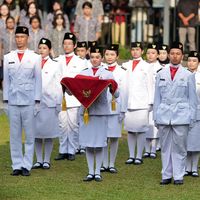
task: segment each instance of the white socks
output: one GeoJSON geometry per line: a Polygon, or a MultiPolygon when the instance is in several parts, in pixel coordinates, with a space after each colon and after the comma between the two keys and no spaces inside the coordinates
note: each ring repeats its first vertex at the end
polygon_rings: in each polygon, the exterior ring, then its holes
{"type": "Polygon", "coordinates": [[[50,159],[53,148],[53,139],[49,138],[48,139],[44,139],[44,148],[45,152],[44,150],[45,153],[44,158],[44,162],[46,162],[50,163],[50,159]]]}
{"type": "MultiPolygon", "coordinates": [[[[51,154],[53,147],[53,139],[49,138],[45,139],[44,140],[44,162],[48,162],[49,164],[50,160],[51,154]]],[[[35,141],[35,148],[37,160],[37,162],[43,163],[43,154],[42,156],[43,152],[42,151],[43,139],[36,138],[35,141]]]]}
{"type": "Polygon", "coordinates": [[[151,139],[147,138],[145,142],[145,152],[152,153],[156,153],[157,139],[151,139]]]}
{"type": "Polygon", "coordinates": [[[86,147],[86,157],[88,165],[89,170],[89,174],[99,174],[100,176],[100,171],[101,165],[103,161],[103,148],[94,148],[86,147]],[[96,154],[96,168],[94,171],[94,158],[96,154]]]}
{"type": "Polygon", "coordinates": [[[187,152],[186,168],[186,171],[191,172],[198,171],[198,164],[200,153],[200,152],[187,152]]]}
{"type": "Polygon", "coordinates": [[[108,146],[107,147],[105,147],[103,148],[104,154],[103,163],[103,167],[107,168],[109,167],[113,167],[115,166],[115,162],[117,154],[118,148],[118,138],[109,138],[108,143],[108,145],[109,145],[110,142],[110,163],[108,166],[108,159],[109,155],[108,157],[109,152],[108,150],[108,146]]]}
{"type": "Polygon", "coordinates": [[[142,155],[145,143],[146,138],[144,133],[128,133],[128,141],[129,153],[129,157],[134,158],[135,158],[135,149],[137,143],[137,154],[136,158],[142,159],[142,155]]]}

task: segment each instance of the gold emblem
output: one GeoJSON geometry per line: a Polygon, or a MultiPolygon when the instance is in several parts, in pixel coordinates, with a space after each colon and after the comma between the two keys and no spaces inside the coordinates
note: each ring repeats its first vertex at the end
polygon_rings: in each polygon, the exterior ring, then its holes
{"type": "Polygon", "coordinates": [[[179,48],[182,48],[182,46],[183,45],[179,44],[179,48]]]}
{"type": "Polygon", "coordinates": [[[42,43],[44,43],[45,45],[46,41],[45,38],[44,40],[43,38],[42,43]]]}
{"type": "Polygon", "coordinates": [[[85,43],[82,43],[83,48],[85,45],[85,43]]]}
{"type": "Polygon", "coordinates": [[[140,43],[135,44],[138,46],[136,47],[140,47],[140,43]]]}
{"type": "Polygon", "coordinates": [[[156,47],[156,45],[152,45],[153,49],[157,48],[156,47]]]}
{"type": "Polygon", "coordinates": [[[68,35],[70,36],[68,37],[73,38],[73,35],[71,34],[68,35]]]}
{"type": "Polygon", "coordinates": [[[162,47],[165,51],[166,47],[166,46],[162,46],[162,47]]]}
{"type": "Polygon", "coordinates": [[[83,90],[82,92],[84,97],[87,98],[89,98],[91,95],[91,90],[83,90]]]}
{"type": "Polygon", "coordinates": [[[197,56],[197,52],[194,52],[194,56],[197,56]]]}
{"type": "Polygon", "coordinates": [[[26,32],[26,28],[23,28],[23,32],[26,32]]]}
{"type": "Polygon", "coordinates": [[[111,49],[114,49],[114,46],[111,46],[111,49]]]}
{"type": "Polygon", "coordinates": [[[97,52],[95,53],[99,53],[99,49],[94,50],[97,52]]]}
{"type": "Polygon", "coordinates": [[[95,46],[95,42],[94,43],[93,41],[92,46],[95,46]]]}

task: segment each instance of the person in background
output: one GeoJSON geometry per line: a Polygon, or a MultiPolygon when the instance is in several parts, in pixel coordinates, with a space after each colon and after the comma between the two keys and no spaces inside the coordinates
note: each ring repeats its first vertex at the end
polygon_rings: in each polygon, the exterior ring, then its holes
{"type": "Polygon", "coordinates": [[[200,68],[199,70],[200,55],[195,51],[191,51],[188,56],[187,65],[188,69],[193,73],[195,74],[196,87],[197,99],[197,107],[196,120],[197,120],[192,128],[189,129],[189,131],[187,139],[187,156],[186,163],[185,176],[189,176],[190,175],[194,177],[199,177],[198,168],[198,164],[200,153],[200,136],[199,132],[200,128],[200,84],[199,86],[200,80],[200,68]]]}
{"type": "Polygon", "coordinates": [[[167,64],[169,64],[169,58],[168,57],[169,49],[168,45],[164,44],[160,44],[158,47],[159,52],[158,59],[159,62],[163,67],[167,64]]]}
{"type": "Polygon", "coordinates": [[[69,27],[66,27],[65,20],[64,16],[61,14],[59,14],[55,16],[53,23],[53,28],[51,32],[49,33],[49,37],[52,43],[52,56],[55,57],[59,56],[60,55],[64,53],[62,43],[63,41],[63,37],[67,29],[69,32],[69,27]]]}
{"type": "Polygon", "coordinates": [[[179,0],[177,7],[178,11],[179,23],[179,40],[184,46],[185,44],[186,40],[186,36],[188,33],[189,49],[191,51],[192,51],[196,50],[195,39],[195,27],[197,24],[198,6],[198,0],[179,0]]]}
{"type": "MultiPolygon", "coordinates": [[[[53,26],[54,17],[58,14],[63,14],[63,15],[65,19],[65,21],[66,27],[70,27],[69,22],[68,16],[65,14],[63,12],[62,6],[60,1],[59,0],[55,0],[52,5],[52,11],[49,13],[48,13],[46,21],[47,21],[46,23],[45,30],[50,31],[52,30],[53,26]]],[[[68,29],[69,31],[69,28],[68,29]]]]}
{"type": "Polygon", "coordinates": [[[92,17],[92,3],[88,2],[86,2],[82,4],[83,16],[77,16],[75,21],[74,32],[79,42],[80,41],[91,41],[95,40],[96,42],[99,38],[101,33],[101,25],[96,18],[92,17]]]}
{"type": "MultiPolygon", "coordinates": [[[[108,143],[106,147],[104,147],[104,157],[101,169],[101,172],[106,172],[115,173],[119,172],[115,166],[115,162],[117,154],[119,138],[121,137],[122,123],[123,120],[125,116],[126,108],[126,102],[127,96],[125,87],[126,69],[124,69],[117,63],[119,52],[119,45],[117,44],[112,44],[107,46],[105,49],[104,54],[105,65],[106,69],[112,72],[114,78],[118,85],[118,90],[120,94],[118,98],[115,99],[116,105],[116,109],[112,111],[111,107],[108,112],[110,114],[106,117],[108,118],[107,139],[107,143],[108,143]]],[[[109,92],[108,94],[108,103],[112,103],[113,98],[111,94],[109,92]]]]}
{"type": "MultiPolygon", "coordinates": [[[[71,96],[66,93],[64,93],[64,97],[66,101],[66,110],[63,110],[64,114],[60,116],[60,121],[61,127],[63,127],[61,131],[61,135],[59,139],[59,153],[55,160],[62,160],[66,159],[71,161],[75,160],[75,156],[76,150],[79,144],[78,145],[79,129],[79,118],[80,102],[73,96],[71,96]]],[[[61,69],[62,77],[69,77],[73,78],[74,77],[82,71],[85,67],[85,62],[80,58],[74,54],[74,51],[76,47],[76,40],[77,42],[75,35],[72,33],[68,32],[64,34],[63,42],[62,43],[65,54],[61,55],[55,59],[60,63],[61,69]]]]}
{"type": "Polygon", "coordinates": [[[42,88],[41,107],[40,111],[36,117],[36,121],[35,144],[35,149],[37,160],[37,162],[33,165],[32,169],[39,169],[37,168],[50,169],[50,160],[51,154],[53,147],[53,138],[59,137],[59,124],[58,115],[61,110],[62,96],[62,89],[60,83],[61,78],[60,67],[57,61],[51,59],[50,55],[51,47],[51,41],[46,38],[41,38],[40,42],[39,40],[38,51],[42,58],[41,66],[42,72],[42,88]],[[43,160],[42,147],[44,144],[44,158],[43,160]]]}
{"type": "Polygon", "coordinates": [[[123,63],[122,65],[127,71],[127,78],[126,85],[128,92],[128,96],[127,100],[128,104],[128,109],[125,115],[124,124],[124,128],[128,133],[128,139],[129,157],[125,163],[128,164],[132,164],[139,165],[143,163],[142,156],[143,151],[145,143],[146,136],[145,135],[149,128],[149,112],[152,108],[153,100],[153,74],[152,69],[148,63],[142,59],[143,49],[142,43],[138,42],[133,42],[135,43],[131,43],[131,53],[133,60],[123,63]],[[137,144],[137,155],[135,152],[136,146],[137,144]]]}
{"type": "Polygon", "coordinates": [[[180,42],[174,41],[171,45],[170,49],[169,54],[170,63],[163,68],[157,75],[156,80],[153,111],[153,117],[155,124],[159,131],[160,137],[161,150],[162,170],[162,179],[160,183],[162,185],[166,185],[171,183],[173,177],[174,181],[174,185],[183,185],[183,177],[185,173],[185,168],[187,153],[187,138],[189,127],[193,127],[196,120],[197,99],[195,83],[195,76],[181,65],[183,57],[183,46],[180,42]]]}
{"type": "MultiPolygon", "coordinates": [[[[25,26],[27,26],[29,28],[31,27],[30,22],[30,18],[34,16],[40,17],[39,16],[39,11],[36,3],[32,2],[33,3],[28,4],[28,8],[25,16],[24,17],[20,17],[20,25],[25,26]]],[[[40,18],[41,25],[43,28],[43,20],[44,19],[40,18]]]]}
{"type": "Polygon", "coordinates": [[[63,6],[64,13],[67,14],[68,17],[70,22],[72,22],[72,21],[75,17],[75,10],[77,2],[77,0],[65,0],[63,6]]]}
{"type": "Polygon", "coordinates": [[[0,7],[0,31],[2,31],[6,29],[6,22],[5,24],[7,17],[11,16],[10,15],[9,6],[8,8],[7,4],[1,4],[0,7]]]}
{"type": "Polygon", "coordinates": [[[20,14],[20,9],[18,5],[17,5],[15,0],[4,0],[3,2],[5,5],[6,3],[9,8],[10,12],[10,14],[13,18],[14,17],[16,25],[18,23],[20,14]]]}
{"type": "MultiPolygon", "coordinates": [[[[146,137],[145,152],[143,155],[144,159],[145,158],[149,157],[154,159],[157,157],[156,150],[158,138],[158,132],[157,128],[154,126],[153,115],[153,111],[152,113],[153,108],[153,106],[149,111],[149,129],[146,133],[146,137]]],[[[153,71],[153,94],[155,89],[155,84],[157,72],[161,70],[162,68],[162,67],[158,61],[158,54],[159,56],[158,45],[156,44],[148,44],[146,53],[147,61],[150,65],[153,71]]]]}
{"type": "Polygon", "coordinates": [[[37,54],[27,48],[29,32],[27,27],[22,26],[18,26],[15,32],[15,36],[17,48],[16,50],[12,51],[4,56],[4,68],[3,91],[3,99],[5,112],[8,114],[10,127],[10,148],[13,172],[10,174],[13,176],[30,176],[30,171],[32,167],[34,151],[35,118],[38,113],[40,109],[40,103],[42,87],[41,68],[41,57],[37,54]],[[22,136],[22,132],[24,128],[25,136],[24,152],[23,154],[22,136]]]}
{"type": "Polygon", "coordinates": [[[29,43],[29,49],[34,50],[36,52],[38,52],[38,44],[41,38],[45,37],[47,35],[43,29],[42,30],[40,18],[38,16],[34,16],[30,18],[30,23],[31,27],[29,29],[30,36],[29,43]]]}

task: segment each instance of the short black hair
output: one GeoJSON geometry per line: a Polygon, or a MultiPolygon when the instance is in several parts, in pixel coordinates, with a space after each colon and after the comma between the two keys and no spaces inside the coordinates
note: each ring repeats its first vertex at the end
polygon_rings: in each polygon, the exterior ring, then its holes
{"type": "Polygon", "coordinates": [[[87,2],[83,3],[82,8],[83,10],[86,6],[92,9],[92,3],[85,1],[87,2]]]}
{"type": "Polygon", "coordinates": [[[33,20],[36,20],[34,19],[38,20],[39,24],[39,28],[41,29],[42,28],[41,25],[41,20],[39,16],[33,16],[29,19],[31,20],[29,22],[31,26],[33,20]]]}

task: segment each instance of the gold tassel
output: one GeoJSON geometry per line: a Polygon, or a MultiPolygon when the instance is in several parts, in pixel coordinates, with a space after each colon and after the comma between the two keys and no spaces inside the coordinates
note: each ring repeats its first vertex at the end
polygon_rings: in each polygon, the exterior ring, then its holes
{"type": "Polygon", "coordinates": [[[62,111],[66,111],[67,108],[65,96],[63,94],[62,105],[62,111]]]}
{"type": "Polygon", "coordinates": [[[112,106],[112,111],[115,111],[116,109],[116,103],[115,98],[116,97],[112,96],[112,104],[111,102],[112,106]]]}
{"type": "Polygon", "coordinates": [[[89,121],[89,116],[88,109],[84,109],[84,117],[83,115],[84,124],[86,124],[87,125],[89,121]]]}

